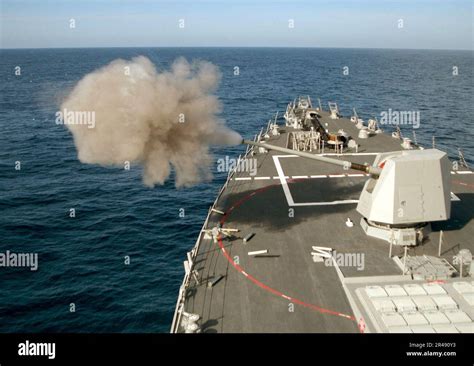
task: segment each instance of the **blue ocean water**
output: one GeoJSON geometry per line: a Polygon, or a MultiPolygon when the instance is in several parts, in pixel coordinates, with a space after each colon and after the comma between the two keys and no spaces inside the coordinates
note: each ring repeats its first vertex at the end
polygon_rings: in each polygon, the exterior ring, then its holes
{"type": "MultiPolygon", "coordinates": [[[[222,116],[230,127],[251,138],[275,111],[285,109],[287,103],[299,94],[320,97],[326,109],[328,100],[338,102],[341,112],[349,116],[354,106],[365,120],[387,110],[420,111],[420,128],[416,130],[418,142],[429,147],[435,134],[437,146],[455,157],[458,147],[462,147],[469,163],[474,165],[473,118],[474,101],[473,84],[474,57],[471,51],[385,50],[367,49],[200,48],[113,48],[99,49],[1,50],[0,56],[0,252],[39,252],[39,268],[36,272],[25,268],[0,268],[0,332],[168,332],[181,280],[185,255],[193,246],[206,214],[226,176],[214,169],[214,181],[177,191],[172,180],[154,189],[145,188],[141,182],[141,168],[133,164],[130,173],[122,169],[83,165],[77,159],[72,137],[65,127],[55,124],[55,114],[62,98],[81,77],[117,58],[129,59],[138,55],[148,56],[160,69],[166,69],[175,58],[202,59],[218,64],[223,76],[217,93],[224,106],[222,116]],[[76,218],[69,218],[69,208],[76,208],[76,218]],[[15,66],[21,66],[21,76],[15,76],[15,66]],[[15,161],[21,161],[21,170],[15,170],[15,161]],[[124,264],[124,256],[130,256],[130,265],[124,264]],[[180,218],[179,209],[185,209],[185,218],[180,218]],[[344,66],[349,67],[349,75],[343,75],[344,66]],[[75,303],[75,312],[70,312],[70,303],[75,303]],[[453,66],[458,67],[458,75],[453,75],[453,66]],[[239,67],[239,75],[234,75],[235,67],[239,67]]],[[[239,147],[213,147],[215,157],[234,156],[243,150],[239,147]]],[[[402,126],[402,133],[412,137],[412,126],[402,126]]]]}

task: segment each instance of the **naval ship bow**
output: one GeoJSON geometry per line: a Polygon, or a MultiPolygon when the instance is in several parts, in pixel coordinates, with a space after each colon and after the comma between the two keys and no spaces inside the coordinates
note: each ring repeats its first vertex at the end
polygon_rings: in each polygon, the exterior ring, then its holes
{"type": "Polygon", "coordinates": [[[323,110],[321,103],[314,109],[310,97],[299,97],[287,105],[282,124],[278,125],[278,114],[251,140],[242,140],[247,150],[238,159],[211,207],[195,245],[184,262],[185,276],[179,292],[171,329],[172,333],[220,332],[297,333],[427,333],[474,332],[474,286],[473,239],[474,176],[460,151],[459,159],[450,160],[444,151],[419,145],[415,140],[403,136],[399,127],[391,134],[383,133],[376,119],[362,120],[355,110],[350,118],[343,118],[336,103],[328,102],[328,110],[323,110]],[[246,168],[251,158],[256,165],[256,173],[246,168]]]}

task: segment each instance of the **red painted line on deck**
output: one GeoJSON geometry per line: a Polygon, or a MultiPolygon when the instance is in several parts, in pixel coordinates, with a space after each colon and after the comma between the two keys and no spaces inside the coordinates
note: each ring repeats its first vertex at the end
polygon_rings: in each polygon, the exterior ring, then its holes
{"type": "MultiPolygon", "coordinates": [[[[257,286],[275,295],[286,299],[301,306],[326,314],[342,317],[353,321],[357,321],[353,316],[328,309],[317,306],[287,295],[263,283],[243,270],[243,268],[236,264],[225,249],[221,235],[218,239],[218,244],[221,249],[224,256],[234,268],[257,286]]],[[[230,212],[255,195],[280,184],[272,184],[256,190],[236,202],[226,211],[220,222],[222,228],[230,213],[230,212]]]]}

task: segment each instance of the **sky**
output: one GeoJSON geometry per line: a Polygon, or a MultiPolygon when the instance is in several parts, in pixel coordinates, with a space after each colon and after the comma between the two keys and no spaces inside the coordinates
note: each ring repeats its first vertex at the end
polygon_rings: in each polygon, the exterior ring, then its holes
{"type": "Polygon", "coordinates": [[[86,47],[338,47],[371,48],[443,49],[473,49],[474,2],[470,0],[237,0],[0,0],[0,48],[63,48],[86,47]]]}

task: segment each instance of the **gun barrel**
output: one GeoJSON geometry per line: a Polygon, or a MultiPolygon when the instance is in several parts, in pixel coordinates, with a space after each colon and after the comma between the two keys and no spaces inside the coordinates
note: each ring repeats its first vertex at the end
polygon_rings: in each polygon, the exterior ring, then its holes
{"type": "Polygon", "coordinates": [[[323,156],[312,154],[306,152],[298,151],[277,146],[266,143],[260,142],[256,142],[249,140],[242,140],[242,144],[247,144],[267,149],[300,156],[306,158],[320,161],[335,165],[341,166],[345,169],[352,169],[362,171],[370,174],[375,177],[379,176],[382,170],[381,168],[375,167],[368,165],[364,165],[344,160],[340,160],[323,156]]]}

